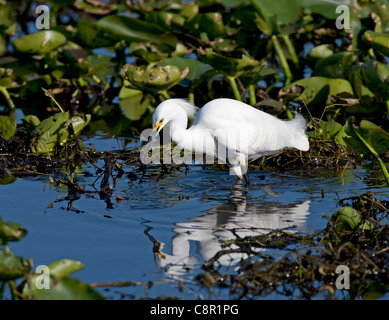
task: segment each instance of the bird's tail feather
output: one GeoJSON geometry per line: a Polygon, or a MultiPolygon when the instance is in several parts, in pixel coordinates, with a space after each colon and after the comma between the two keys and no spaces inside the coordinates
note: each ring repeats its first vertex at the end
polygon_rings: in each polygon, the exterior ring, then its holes
{"type": "Polygon", "coordinates": [[[305,119],[301,114],[295,113],[295,115],[294,119],[289,122],[290,124],[293,128],[296,134],[294,136],[295,139],[293,148],[294,147],[303,151],[308,151],[309,149],[309,143],[308,138],[305,132],[306,130],[307,124],[305,119]]]}

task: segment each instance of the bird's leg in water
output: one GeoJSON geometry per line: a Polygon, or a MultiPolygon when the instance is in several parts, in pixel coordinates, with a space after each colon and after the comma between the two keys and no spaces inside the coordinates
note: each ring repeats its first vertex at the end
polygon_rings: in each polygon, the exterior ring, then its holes
{"type": "Polygon", "coordinates": [[[238,158],[241,174],[244,177],[246,186],[249,185],[249,179],[247,171],[248,171],[248,160],[245,154],[241,153],[242,152],[237,152],[237,160],[238,158]]]}
{"type": "Polygon", "coordinates": [[[249,178],[247,171],[244,175],[245,183],[246,181],[246,186],[249,185],[250,181],[249,182],[249,178]]]}

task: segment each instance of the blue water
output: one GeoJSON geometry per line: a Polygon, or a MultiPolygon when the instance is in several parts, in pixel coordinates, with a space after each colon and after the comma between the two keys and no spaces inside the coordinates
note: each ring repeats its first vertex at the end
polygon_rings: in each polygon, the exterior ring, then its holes
{"type": "MultiPolygon", "coordinates": [[[[50,184],[49,175],[36,175],[17,179],[14,183],[0,186],[0,213],[5,221],[16,221],[28,230],[27,236],[19,242],[10,243],[10,249],[15,254],[26,258],[33,257],[34,267],[64,258],[69,258],[81,261],[86,267],[72,276],[88,283],[100,283],[120,281],[136,281],[138,285],[127,287],[115,287],[98,289],[108,298],[132,298],[170,296],[188,299],[209,298],[232,298],[226,289],[215,289],[213,294],[196,284],[194,277],[202,272],[201,265],[220,250],[222,241],[233,239],[235,233],[241,236],[261,234],[276,228],[285,228],[290,231],[311,231],[325,228],[327,221],[321,215],[334,213],[339,207],[336,200],[374,190],[376,197],[388,197],[389,188],[383,187],[370,169],[346,169],[342,173],[323,170],[276,172],[255,171],[250,172],[251,185],[247,188],[235,185],[236,178],[224,170],[215,167],[190,166],[188,171],[183,168],[177,168],[163,175],[160,167],[149,168],[143,177],[139,168],[122,163],[125,174],[117,181],[110,202],[100,198],[98,194],[83,194],[77,199],[68,199],[67,188],[50,184]],[[163,243],[163,247],[157,256],[153,251],[153,242],[163,243]],[[153,280],[154,284],[149,290],[146,283],[153,280]],[[185,289],[179,291],[179,282],[185,289]],[[118,195],[125,200],[116,200],[118,195]]],[[[88,190],[94,190],[91,185],[99,176],[94,167],[87,165],[79,170],[77,177],[80,185],[88,190]]],[[[90,139],[95,148],[116,148],[122,143],[107,139],[90,139]]],[[[233,268],[242,256],[226,256],[221,261],[227,267],[233,268]]],[[[99,161],[96,166],[103,168],[103,161],[99,161]]]]}

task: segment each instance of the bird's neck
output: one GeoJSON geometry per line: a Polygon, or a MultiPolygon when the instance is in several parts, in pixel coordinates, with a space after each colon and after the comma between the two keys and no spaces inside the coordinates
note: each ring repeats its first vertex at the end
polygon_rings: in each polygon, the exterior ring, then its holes
{"type": "Polygon", "coordinates": [[[187,129],[182,127],[178,127],[177,129],[172,129],[171,133],[172,141],[177,145],[187,151],[193,152],[197,154],[202,156],[204,154],[211,156],[215,155],[215,151],[214,140],[205,132],[200,129],[195,129],[191,128],[187,129]]]}

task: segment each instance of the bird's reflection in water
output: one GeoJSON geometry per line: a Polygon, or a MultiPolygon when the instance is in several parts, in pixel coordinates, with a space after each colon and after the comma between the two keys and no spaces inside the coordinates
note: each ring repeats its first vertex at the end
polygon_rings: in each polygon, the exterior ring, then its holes
{"type": "MultiPolygon", "coordinates": [[[[163,249],[163,245],[150,235],[151,228],[147,227],[145,233],[153,243],[153,250],[157,266],[169,276],[179,276],[210,259],[222,249],[221,245],[223,241],[234,239],[238,236],[242,238],[249,236],[264,234],[276,229],[285,229],[292,231],[303,228],[309,211],[310,201],[286,205],[276,201],[270,202],[247,202],[247,191],[238,183],[231,188],[228,202],[210,210],[204,215],[192,218],[187,222],[178,222],[173,230],[176,234],[172,239],[171,248],[171,254],[165,253],[163,249]]],[[[245,256],[242,252],[222,256],[218,261],[225,265],[233,265],[245,256]]]]}

